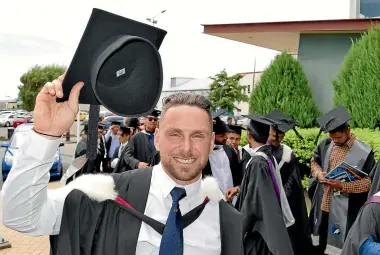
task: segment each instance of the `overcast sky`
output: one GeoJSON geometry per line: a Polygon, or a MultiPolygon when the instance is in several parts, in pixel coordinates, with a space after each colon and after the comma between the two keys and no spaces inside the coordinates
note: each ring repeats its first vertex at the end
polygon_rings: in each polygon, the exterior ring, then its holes
{"type": "Polygon", "coordinates": [[[63,1],[51,0],[0,0],[0,98],[17,95],[20,76],[32,66],[36,64],[44,65],[54,63],[69,65],[77,44],[80,39],[93,7],[115,13],[142,22],[147,22],[146,18],[154,16],[163,10],[168,10],[163,14],[157,17],[159,27],[168,31],[167,35],[160,50],[164,69],[164,87],[168,83],[171,77],[187,77],[204,78],[215,74],[224,68],[230,73],[253,71],[255,57],[257,61],[257,70],[263,70],[278,52],[203,34],[202,24],[282,21],[297,20],[336,19],[349,17],[349,0],[203,0],[184,1],[166,0],[67,0],[63,1]]]}

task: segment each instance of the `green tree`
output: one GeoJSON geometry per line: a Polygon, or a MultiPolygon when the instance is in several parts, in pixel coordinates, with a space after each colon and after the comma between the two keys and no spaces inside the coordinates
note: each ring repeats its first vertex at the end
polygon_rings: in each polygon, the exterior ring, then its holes
{"type": "Polygon", "coordinates": [[[36,65],[31,68],[25,73],[21,76],[20,80],[22,84],[18,86],[19,92],[18,96],[22,103],[22,108],[29,111],[33,111],[35,104],[35,100],[37,95],[46,82],[52,81],[65,72],[66,68],[67,67],[63,66],[53,64],[53,65],[42,66],[36,65]]]}
{"type": "Polygon", "coordinates": [[[275,109],[277,109],[296,120],[301,128],[302,127],[307,128],[316,125],[315,120],[320,114],[320,113],[312,97],[312,92],[306,76],[300,63],[289,53],[283,52],[275,57],[275,58],[270,65],[263,73],[256,87],[251,95],[250,102],[250,112],[260,114],[266,114],[275,109]]]}
{"type": "Polygon", "coordinates": [[[236,109],[237,110],[241,110],[234,104],[241,102],[248,102],[249,98],[243,91],[248,86],[240,85],[239,82],[243,77],[241,74],[236,74],[232,76],[228,76],[226,70],[224,69],[213,77],[209,77],[214,81],[210,85],[210,91],[209,98],[212,104],[213,110],[216,110],[217,106],[229,112],[231,112],[236,109]]]}
{"type": "Polygon", "coordinates": [[[352,118],[351,123],[352,126],[362,128],[374,128],[379,125],[380,115],[379,107],[380,89],[380,28],[375,28],[368,31],[359,39],[354,41],[352,46],[344,59],[341,69],[337,77],[333,82],[335,92],[334,97],[334,105],[342,104],[351,114],[352,118]]]}

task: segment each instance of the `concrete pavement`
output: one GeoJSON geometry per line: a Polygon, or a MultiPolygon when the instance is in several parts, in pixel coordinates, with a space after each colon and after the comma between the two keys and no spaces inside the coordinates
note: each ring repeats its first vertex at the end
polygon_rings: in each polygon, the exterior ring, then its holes
{"type": "MultiPolygon", "coordinates": [[[[49,243],[48,236],[38,237],[30,237],[25,235],[9,229],[5,227],[0,223],[0,236],[4,238],[11,243],[12,247],[10,248],[0,250],[0,255],[49,255],[50,248],[49,243]]],[[[65,172],[71,163],[76,146],[76,143],[67,143],[61,148],[61,154],[63,162],[63,168],[65,172]]],[[[57,181],[49,183],[48,187],[54,189],[62,186],[59,182],[60,181],[57,181]]],[[[0,148],[0,157],[2,158],[4,154],[4,148],[0,148]]],[[[0,135],[1,137],[1,130],[0,135]]],[[[1,163],[0,168],[1,170],[1,163]]]]}

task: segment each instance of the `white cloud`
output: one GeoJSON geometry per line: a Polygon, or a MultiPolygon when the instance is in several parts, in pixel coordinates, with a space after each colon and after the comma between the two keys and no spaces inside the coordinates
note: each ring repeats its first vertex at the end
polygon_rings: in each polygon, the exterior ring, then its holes
{"type": "Polygon", "coordinates": [[[257,69],[262,70],[267,66],[277,52],[202,34],[203,28],[200,24],[296,20],[348,18],[349,8],[349,0],[238,0],[233,1],[221,0],[194,1],[154,0],[112,0],[108,1],[100,0],[68,0],[64,1],[48,0],[19,1],[15,0],[0,0],[0,98],[6,93],[16,95],[20,76],[34,64],[45,64],[56,63],[69,64],[93,8],[95,7],[143,22],[163,10],[168,10],[158,17],[158,26],[168,31],[168,35],[165,39],[160,50],[163,61],[165,79],[166,83],[172,76],[206,77],[214,74],[224,68],[231,73],[253,71],[254,59],[257,58],[257,69]]]}

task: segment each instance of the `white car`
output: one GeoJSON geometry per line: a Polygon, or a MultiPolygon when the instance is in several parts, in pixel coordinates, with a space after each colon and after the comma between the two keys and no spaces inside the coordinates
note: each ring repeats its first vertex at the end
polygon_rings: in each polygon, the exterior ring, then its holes
{"type": "Polygon", "coordinates": [[[7,113],[9,114],[1,114],[0,117],[0,126],[7,127],[8,127],[12,126],[13,122],[13,120],[16,120],[17,118],[17,116],[16,115],[12,113],[7,113]]]}

